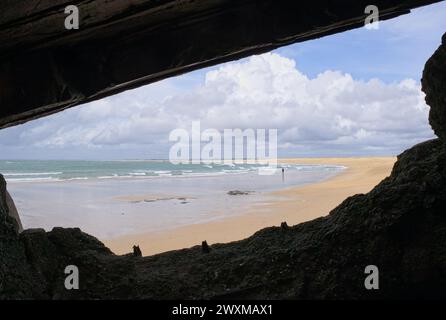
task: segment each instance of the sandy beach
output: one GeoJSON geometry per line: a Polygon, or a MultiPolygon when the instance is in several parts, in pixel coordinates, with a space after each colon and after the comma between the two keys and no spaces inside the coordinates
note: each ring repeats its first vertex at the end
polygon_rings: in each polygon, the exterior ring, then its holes
{"type": "Polygon", "coordinates": [[[271,226],[279,225],[285,220],[289,225],[293,225],[327,215],[334,208],[349,196],[370,191],[376,184],[389,175],[396,160],[394,157],[370,157],[368,158],[316,158],[286,159],[280,160],[284,163],[313,164],[342,165],[348,168],[343,172],[325,181],[300,187],[294,187],[272,192],[274,200],[254,205],[240,214],[212,222],[190,225],[164,231],[126,236],[102,241],[117,254],[124,254],[130,252],[133,245],[139,245],[144,255],[151,255],[167,251],[185,248],[200,244],[205,239],[209,244],[222,243],[244,239],[260,229],[271,226]]]}

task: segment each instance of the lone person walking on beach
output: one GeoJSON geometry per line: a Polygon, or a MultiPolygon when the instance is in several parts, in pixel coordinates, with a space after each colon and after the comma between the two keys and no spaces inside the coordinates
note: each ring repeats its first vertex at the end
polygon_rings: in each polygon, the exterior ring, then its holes
{"type": "Polygon", "coordinates": [[[281,170],[282,170],[282,180],[283,182],[285,177],[284,176],[284,171],[285,173],[283,166],[281,170]]]}

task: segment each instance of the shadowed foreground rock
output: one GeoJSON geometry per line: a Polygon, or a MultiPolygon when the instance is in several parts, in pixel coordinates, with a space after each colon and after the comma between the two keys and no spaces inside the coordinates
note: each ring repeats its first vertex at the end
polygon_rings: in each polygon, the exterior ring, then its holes
{"type": "Polygon", "coordinates": [[[42,230],[28,230],[18,236],[8,222],[1,224],[2,245],[1,277],[0,298],[82,298],[136,298],[140,299],[207,298],[286,298],[309,299],[336,298],[444,298],[446,282],[446,164],[446,146],[438,139],[415,146],[401,155],[393,170],[392,174],[367,195],[357,195],[347,199],[326,217],[292,227],[285,232],[279,227],[266,228],[245,240],[228,244],[212,245],[209,254],[202,254],[201,246],[147,257],[115,256],[97,240],[77,229],[56,228],[47,233],[42,230]],[[78,265],[80,272],[80,291],[64,290],[64,267],[70,264],[78,265]],[[380,290],[368,291],[364,289],[364,268],[370,264],[378,266],[380,273],[380,290]]]}
{"type": "Polygon", "coordinates": [[[423,73],[422,86],[423,90],[426,94],[426,102],[431,108],[430,110],[429,121],[437,136],[438,136],[446,141],[446,62],[446,34],[444,34],[442,38],[442,44],[431,58],[427,62],[423,73]]]}

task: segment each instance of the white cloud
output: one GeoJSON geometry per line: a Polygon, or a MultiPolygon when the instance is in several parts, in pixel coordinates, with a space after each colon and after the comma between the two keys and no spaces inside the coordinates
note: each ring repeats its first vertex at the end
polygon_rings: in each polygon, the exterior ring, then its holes
{"type": "MultiPolygon", "coordinates": [[[[399,152],[413,144],[433,136],[427,120],[428,112],[420,86],[415,80],[407,79],[397,83],[387,84],[376,79],[367,82],[357,81],[348,74],[328,70],[311,80],[298,70],[295,61],[270,53],[233,63],[226,64],[206,73],[205,78],[201,84],[188,90],[178,89],[172,84],[175,80],[167,80],[60,113],[21,127],[11,129],[17,134],[14,144],[48,148],[70,148],[74,146],[86,148],[137,146],[151,150],[164,150],[167,158],[169,132],[177,127],[189,128],[192,121],[200,120],[203,128],[278,128],[281,154],[288,155],[339,153],[345,154],[392,153],[399,152]]],[[[6,132],[0,139],[0,145],[12,136],[6,132]]]]}

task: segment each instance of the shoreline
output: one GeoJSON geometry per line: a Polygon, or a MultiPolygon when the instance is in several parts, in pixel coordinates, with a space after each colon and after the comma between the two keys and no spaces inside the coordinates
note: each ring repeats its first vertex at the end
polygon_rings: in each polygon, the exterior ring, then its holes
{"type": "MultiPolygon", "coordinates": [[[[224,177],[228,175],[240,175],[252,173],[254,171],[245,171],[223,172],[222,171],[210,172],[199,172],[191,174],[190,173],[182,174],[171,174],[171,173],[155,175],[137,175],[109,176],[77,177],[61,179],[57,178],[54,179],[46,177],[38,178],[20,178],[16,179],[6,178],[9,173],[0,173],[4,176],[7,183],[15,185],[24,185],[28,184],[32,185],[39,184],[45,184],[70,183],[77,184],[101,182],[106,182],[111,180],[122,181],[143,180],[172,178],[173,179],[188,179],[192,178],[196,179],[213,177],[214,178],[224,177]]],[[[277,165],[292,165],[297,163],[290,162],[286,162],[282,160],[278,160],[277,165]]],[[[315,164],[313,165],[325,165],[326,163],[315,164]]],[[[311,163],[301,163],[304,164],[313,164],[311,163]]],[[[17,173],[13,174],[17,176],[17,173]]],[[[23,175],[27,175],[25,172],[23,175]]]]}
{"type": "Polygon", "coordinates": [[[202,241],[206,240],[208,244],[223,243],[245,239],[261,229],[272,226],[278,226],[282,222],[286,221],[290,226],[321,217],[326,215],[346,198],[355,194],[368,192],[383,179],[389,175],[397,157],[369,157],[367,158],[304,158],[280,159],[280,163],[326,165],[338,165],[346,167],[342,172],[324,181],[303,186],[291,187],[269,193],[275,196],[275,200],[253,205],[248,210],[237,215],[209,222],[194,224],[156,232],[123,236],[112,239],[101,239],[115,254],[125,254],[131,252],[133,245],[139,245],[144,256],[200,245],[202,241]]]}

